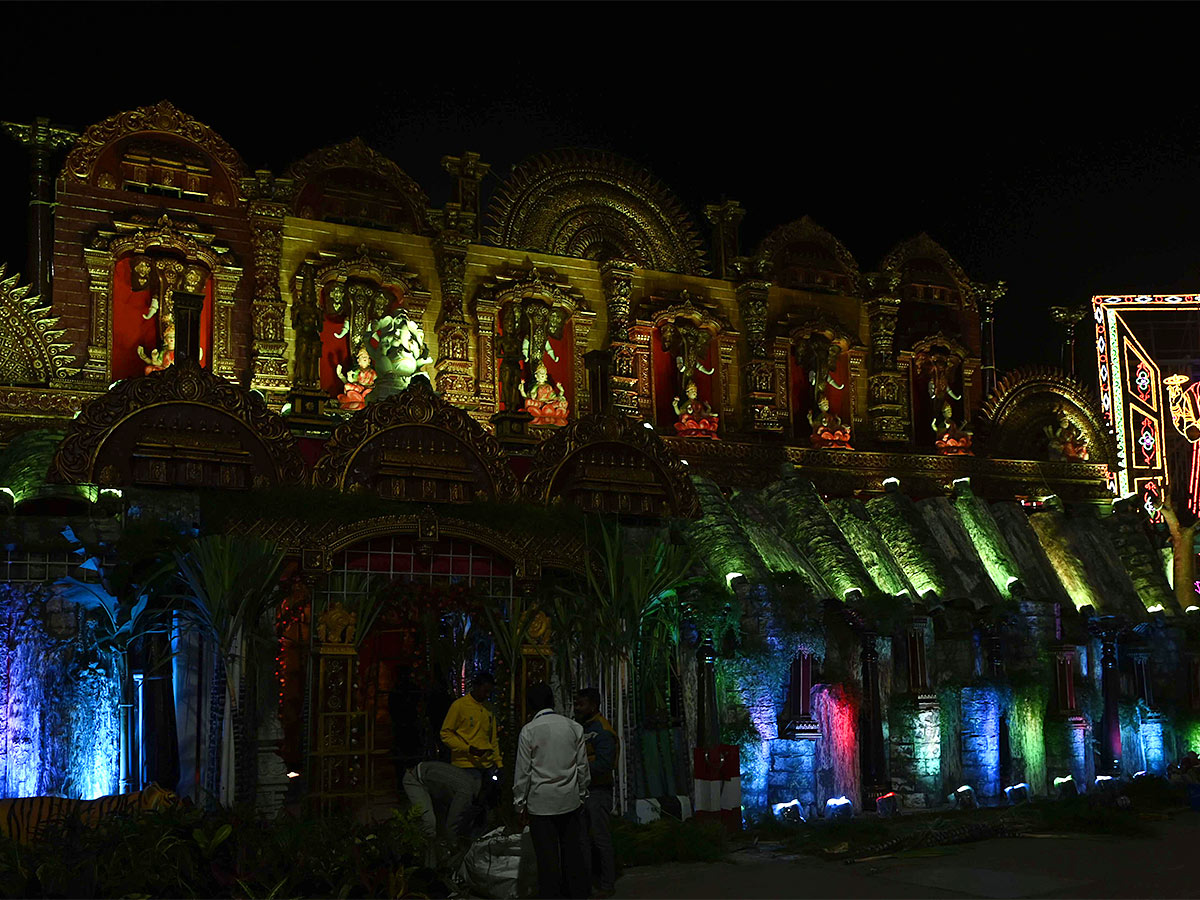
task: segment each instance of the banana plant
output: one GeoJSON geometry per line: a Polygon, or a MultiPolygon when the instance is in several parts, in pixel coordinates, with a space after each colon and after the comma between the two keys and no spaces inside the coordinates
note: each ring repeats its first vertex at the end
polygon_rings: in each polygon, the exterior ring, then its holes
{"type": "MultiPolygon", "coordinates": [[[[174,553],[184,606],[180,614],[184,622],[214,644],[215,654],[205,777],[205,788],[212,803],[220,790],[224,733],[225,704],[227,694],[234,723],[233,738],[236,743],[243,711],[237,701],[236,682],[240,676],[248,640],[265,613],[277,604],[281,595],[280,571],[284,555],[282,549],[272,543],[243,536],[211,535],[196,539],[186,551],[174,553]]],[[[244,749],[233,745],[233,760],[239,760],[244,749]]]]}
{"type": "Polygon", "coordinates": [[[117,577],[113,566],[105,563],[98,552],[91,552],[68,525],[61,533],[73,547],[72,553],[83,558],[79,565],[80,570],[95,573],[94,580],[84,580],[71,576],[60,578],[54,584],[61,597],[95,615],[94,649],[101,654],[111,653],[116,663],[121,697],[120,724],[120,789],[123,794],[132,789],[133,706],[135,689],[129,653],[134,642],[146,635],[164,630],[165,626],[158,611],[149,606],[161,570],[154,569],[139,583],[127,577],[117,577]]]}

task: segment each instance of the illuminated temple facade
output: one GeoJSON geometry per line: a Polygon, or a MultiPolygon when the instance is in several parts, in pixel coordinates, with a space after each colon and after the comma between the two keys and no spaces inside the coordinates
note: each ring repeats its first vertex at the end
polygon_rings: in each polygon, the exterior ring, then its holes
{"type": "MultiPolygon", "coordinates": [[[[0,796],[111,793],[168,770],[153,748],[175,742],[180,792],[196,794],[205,781],[209,656],[186,641],[165,688],[145,649],[134,653],[141,721],[126,771],[120,771],[116,692],[101,657],[44,668],[87,632],[82,613],[47,585],[78,572],[71,539],[113,545],[153,520],[192,534],[228,533],[268,538],[286,549],[289,594],[276,619],[276,665],[240,694],[255,710],[250,763],[226,774],[223,792],[271,807],[288,791],[345,799],[384,793],[389,664],[420,658],[422,640],[399,619],[366,652],[333,617],[371,577],[444,595],[456,586],[481,591],[499,610],[586,566],[590,515],[618,521],[630,546],[658,536],[696,551],[696,572],[725,594],[739,628],[714,645],[699,628],[683,628],[660,708],[627,707],[620,800],[692,794],[693,748],[712,735],[740,750],[742,804],[749,815],[796,799],[804,809],[844,795],[860,810],[893,789],[908,806],[938,806],[962,783],[992,802],[1021,781],[1042,794],[1068,774],[1084,789],[1100,774],[1162,773],[1200,722],[1200,650],[1141,507],[1111,502],[1116,450],[1091,390],[1049,367],[996,375],[991,330],[1005,287],[972,281],[942,245],[921,234],[867,266],[808,216],[777,226],[757,248],[740,244],[741,207],[732,200],[691,212],[637,165],[605,153],[569,149],[534,157],[499,179],[474,152],[442,159],[453,200],[438,209],[396,163],[358,140],[314,151],[280,173],[253,171],[213,129],[167,103],[117,114],[76,135],[42,122],[8,129],[31,150],[35,172],[29,264],[0,281],[0,464],[6,553],[1,570],[0,796]]],[[[553,677],[554,624],[521,654],[521,679],[553,677]]]]}

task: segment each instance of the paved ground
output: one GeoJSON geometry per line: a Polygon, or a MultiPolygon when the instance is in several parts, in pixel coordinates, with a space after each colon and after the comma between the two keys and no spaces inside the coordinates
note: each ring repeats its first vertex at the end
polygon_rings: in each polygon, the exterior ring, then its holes
{"type": "Polygon", "coordinates": [[[617,898],[757,898],[884,897],[1085,898],[1200,897],[1200,813],[1186,812],[1159,826],[1161,833],[1153,838],[1136,839],[1083,836],[1073,837],[999,839],[944,848],[945,855],[886,859],[860,863],[826,862],[810,856],[790,857],[771,850],[746,850],[734,853],[729,862],[663,865],[628,869],[617,882],[617,898]]]}

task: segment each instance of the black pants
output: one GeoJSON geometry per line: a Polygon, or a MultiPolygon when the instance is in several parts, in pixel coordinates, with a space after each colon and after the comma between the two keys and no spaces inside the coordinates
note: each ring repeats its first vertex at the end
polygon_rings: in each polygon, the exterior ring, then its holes
{"type": "Polygon", "coordinates": [[[583,816],[581,807],[571,812],[550,816],[529,815],[530,833],[537,859],[539,898],[587,898],[590,893],[589,867],[583,855],[583,816]]]}

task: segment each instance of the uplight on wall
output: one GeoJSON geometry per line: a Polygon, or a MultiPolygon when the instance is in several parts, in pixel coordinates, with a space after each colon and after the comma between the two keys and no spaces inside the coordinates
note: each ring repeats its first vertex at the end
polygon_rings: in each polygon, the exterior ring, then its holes
{"type": "Polygon", "coordinates": [[[742,572],[730,572],[726,574],[726,580],[727,586],[731,585],[734,580],[738,578],[744,577],[742,572]]]}
{"type": "Polygon", "coordinates": [[[852,804],[850,800],[844,797],[830,798],[826,801],[825,810],[825,814],[826,818],[848,818],[852,816],[853,810],[852,804]]]}

